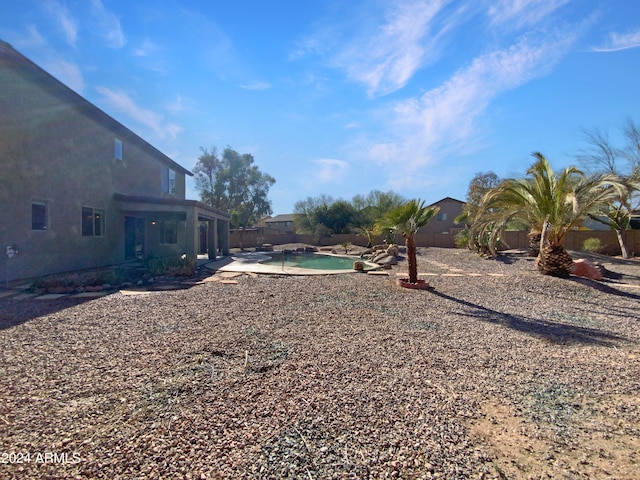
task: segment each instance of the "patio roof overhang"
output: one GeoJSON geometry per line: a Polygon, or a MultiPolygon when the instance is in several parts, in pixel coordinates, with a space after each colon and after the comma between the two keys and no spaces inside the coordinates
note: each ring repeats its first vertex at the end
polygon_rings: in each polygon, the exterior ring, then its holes
{"type": "Polygon", "coordinates": [[[155,212],[174,213],[193,212],[198,220],[206,220],[219,219],[225,221],[229,221],[230,217],[229,213],[215,208],[198,201],[192,200],[185,200],[166,197],[159,197],[131,195],[115,193],[114,198],[119,204],[119,210],[135,212],[155,212]]]}

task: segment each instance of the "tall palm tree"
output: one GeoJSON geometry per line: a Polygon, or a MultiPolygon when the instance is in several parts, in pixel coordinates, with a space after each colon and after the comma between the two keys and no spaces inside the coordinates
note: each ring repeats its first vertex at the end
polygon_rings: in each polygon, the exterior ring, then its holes
{"type": "Polygon", "coordinates": [[[569,276],[573,261],[562,245],[562,241],[568,232],[579,224],[588,215],[600,212],[614,200],[624,193],[626,186],[620,177],[610,174],[596,174],[587,176],[578,168],[571,166],[558,173],[554,172],[547,159],[540,152],[534,152],[536,161],[527,172],[527,177],[523,179],[507,179],[496,188],[487,193],[483,199],[479,220],[474,228],[477,232],[490,231],[492,246],[496,242],[507,223],[514,221],[518,221],[529,225],[531,234],[540,234],[540,249],[536,264],[541,273],[556,276],[569,276]]]}
{"type": "Polygon", "coordinates": [[[382,228],[390,228],[401,232],[405,240],[407,252],[409,283],[416,284],[418,283],[416,250],[415,237],[420,228],[427,224],[435,214],[439,211],[439,207],[431,206],[425,206],[424,201],[414,199],[389,211],[382,219],[381,224],[382,228]]]}

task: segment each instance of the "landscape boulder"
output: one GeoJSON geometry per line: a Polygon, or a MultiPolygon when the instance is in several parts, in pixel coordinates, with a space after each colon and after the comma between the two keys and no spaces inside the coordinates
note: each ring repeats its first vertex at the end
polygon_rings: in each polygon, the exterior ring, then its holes
{"type": "Polygon", "coordinates": [[[394,265],[398,264],[398,260],[395,256],[391,255],[383,254],[385,255],[374,262],[378,264],[379,265],[384,265],[382,266],[389,265],[394,265]]]}
{"type": "Polygon", "coordinates": [[[388,255],[386,252],[382,252],[373,256],[370,261],[379,265],[395,265],[399,262],[396,257],[392,255],[388,255]]]}
{"type": "Polygon", "coordinates": [[[397,245],[391,245],[386,249],[386,253],[389,255],[396,257],[398,257],[400,252],[399,253],[399,249],[397,245]]]}
{"type": "Polygon", "coordinates": [[[571,272],[574,275],[591,279],[596,280],[602,280],[603,276],[601,267],[585,259],[579,259],[574,262],[572,267],[571,272]]]}

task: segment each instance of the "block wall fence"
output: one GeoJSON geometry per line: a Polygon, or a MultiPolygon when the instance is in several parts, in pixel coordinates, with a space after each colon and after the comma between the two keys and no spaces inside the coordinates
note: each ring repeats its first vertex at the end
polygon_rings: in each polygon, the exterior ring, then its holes
{"type": "MultiPolygon", "coordinates": [[[[243,232],[231,231],[230,248],[254,248],[266,244],[277,245],[295,243],[301,243],[321,246],[338,245],[344,242],[349,242],[354,245],[366,246],[367,242],[366,237],[356,234],[341,234],[323,238],[321,242],[316,242],[312,235],[305,235],[290,233],[264,233],[257,229],[248,229],[243,232]]],[[[564,247],[569,250],[581,250],[584,241],[590,238],[599,238],[603,247],[600,253],[610,255],[617,255],[621,253],[615,232],[611,231],[570,231],[564,239],[564,247]]],[[[418,233],[415,238],[418,247],[432,247],[455,248],[455,234],[418,233]]],[[[529,240],[526,231],[507,231],[503,238],[508,247],[514,249],[527,249],[529,240]]],[[[640,255],[640,230],[628,230],[623,233],[630,254],[640,255]]],[[[404,241],[401,235],[396,235],[396,243],[403,245],[404,241]]],[[[379,237],[377,243],[382,243],[382,237],[379,237]]]]}

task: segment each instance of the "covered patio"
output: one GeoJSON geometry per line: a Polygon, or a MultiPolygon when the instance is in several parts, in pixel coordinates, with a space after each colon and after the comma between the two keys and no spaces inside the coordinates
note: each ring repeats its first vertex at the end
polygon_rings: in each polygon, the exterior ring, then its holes
{"type": "Polygon", "coordinates": [[[117,203],[117,209],[122,213],[124,220],[124,244],[125,260],[150,256],[159,257],[185,253],[193,258],[205,254],[211,259],[229,254],[229,214],[195,200],[182,200],[178,199],[128,195],[116,193],[113,198],[117,203]]]}

